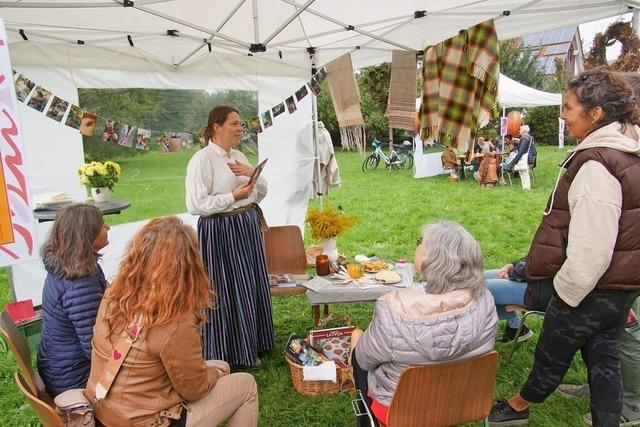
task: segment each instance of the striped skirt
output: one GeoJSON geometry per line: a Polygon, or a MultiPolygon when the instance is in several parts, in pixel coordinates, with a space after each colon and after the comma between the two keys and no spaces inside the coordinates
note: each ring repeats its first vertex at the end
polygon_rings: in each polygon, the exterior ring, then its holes
{"type": "Polygon", "coordinates": [[[203,355],[206,360],[214,359],[227,361],[231,365],[252,366],[259,352],[272,349],[275,339],[273,326],[271,301],[266,264],[263,238],[260,226],[260,216],[256,208],[235,215],[223,216],[200,217],[198,221],[198,237],[205,268],[216,297],[214,308],[208,310],[208,321],[203,324],[203,355]]]}

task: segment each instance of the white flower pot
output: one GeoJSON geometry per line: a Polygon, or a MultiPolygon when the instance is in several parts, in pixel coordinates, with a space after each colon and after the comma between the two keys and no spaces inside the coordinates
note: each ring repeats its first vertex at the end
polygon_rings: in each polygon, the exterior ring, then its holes
{"type": "Polygon", "coordinates": [[[101,187],[97,188],[93,187],[91,189],[91,194],[94,201],[94,202],[99,203],[105,202],[109,201],[110,197],[109,187],[101,187]]]}
{"type": "Polygon", "coordinates": [[[323,253],[328,256],[330,262],[337,262],[339,255],[337,248],[337,238],[329,238],[323,240],[322,245],[323,253]]]}

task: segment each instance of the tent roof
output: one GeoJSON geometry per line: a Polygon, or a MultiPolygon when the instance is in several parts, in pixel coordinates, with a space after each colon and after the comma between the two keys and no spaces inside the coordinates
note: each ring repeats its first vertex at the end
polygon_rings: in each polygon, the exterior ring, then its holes
{"type": "Polygon", "coordinates": [[[0,16],[5,22],[11,43],[18,52],[12,52],[12,60],[19,65],[39,65],[37,55],[25,47],[24,39],[39,43],[52,53],[47,59],[55,66],[74,67],[78,65],[69,60],[90,51],[94,58],[90,66],[101,68],[124,68],[146,64],[150,70],[161,64],[175,68],[206,61],[207,57],[228,54],[247,57],[253,50],[253,61],[271,59],[263,67],[277,69],[278,64],[309,66],[307,47],[317,48],[319,66],[346,52],[351,52],[355,68],[390,60],[391,49],[403,49],[417,52],[427,45],[439,42],[483,20],[495,18],[499,37],[503,39],[617,15],[626,12],[630,6],[640,7],[640,0],[613,1],[601,0],[453,0],[446,2],[438,0],[407,0],[392,2],[385,0],[214,0],[0,0],[0,16]],[[102,62],[91,50],[90,46],[142,61],[121,61],[114,67],[112,55],[107,54],[102,62]]]}
{"type": "Polygon", "coordinates": [[[562,105],[562,94],[545,92],[524,85],[502,74],[500,74],[498,98],[502,107],[529,107],[553,105],[562,105]]]}

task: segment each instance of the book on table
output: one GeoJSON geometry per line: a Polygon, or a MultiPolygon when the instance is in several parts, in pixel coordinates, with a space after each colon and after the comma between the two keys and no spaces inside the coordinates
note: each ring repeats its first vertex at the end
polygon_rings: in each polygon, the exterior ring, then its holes
{"type": "Polygon", "coordinates": [[[303,274],[273,274],[269,276],[269,286],[286,287],[293,287],[298,286],[309,279],[309,275],[303,274]]]}
{"type": "Polygon", "coordinates": [[[351,351],[351,335],[355,327],[353,326],[345,326],[335,328],[312,330],[309,337],[311,346],[320,351],[328,358],[335,361],[347,362],[351,351]]]}

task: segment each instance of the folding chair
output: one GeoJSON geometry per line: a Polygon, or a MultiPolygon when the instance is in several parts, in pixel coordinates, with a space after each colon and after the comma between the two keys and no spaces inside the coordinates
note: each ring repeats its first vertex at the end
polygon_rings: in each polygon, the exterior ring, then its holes
{"type": "Polygon", "coordinates": [[[14,376],[16,384],[34,411],[44,427],[64,427],[64,422],[52,407],[39,398],[33,393],[31,392],[29,384],[19,372],[15,372],[14,376]]]}
{"type": "Polygon", "coordinates": [[[488,425],[487,418],[493,402],[493,391],[499,356],[495,350],[474,358],[446,364],[420,366],[411,366],[405,369],[401,375],[389,409],[386,427],[437,427],[454,425],[484,419],[484,424],[488,425]]]}
{"type": "Polygon", "coordinates": [[[50,396],[46,393],[44,383],[32,365],[31,360],[31,354],[26,341],[20,333],[13,321],[7,312],[4,309],[0,315],[0,332],[7,342],[15,358],[19,368],[23,375],[30,392],[35,396],[49,403],[53,402],[50,396]]]}
{"type": "Polygon", "coordinates": [[[523,313],[522,315],[520,324],[516,332],[511,349],[506,359],[510,363],[512,357],[515,352],[519,347],[521,343],[517,341],[521,335],[523,329],[526,324],[526,319],[531,315],[536,315],[544,317],[545,313],[546,312],[534,310],[528,310],[526,307],[518,305],[505,305],[505,311],[510,312],[517,311],[523,313]]]}

